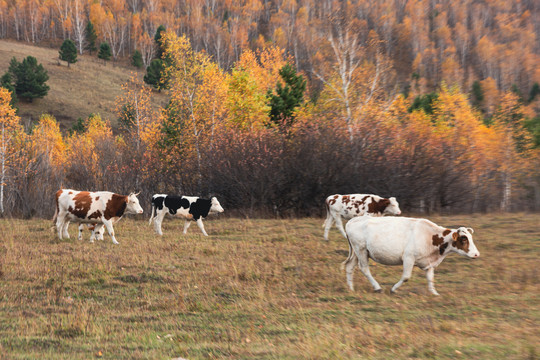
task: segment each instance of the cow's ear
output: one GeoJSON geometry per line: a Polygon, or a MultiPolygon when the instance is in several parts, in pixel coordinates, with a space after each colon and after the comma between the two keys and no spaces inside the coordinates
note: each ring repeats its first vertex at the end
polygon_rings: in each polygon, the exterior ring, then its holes
{"type": "Polygon", "coordinates": [[[458,237],[458,231],[456,231],[452,233],[452,237],[454,241],[456,241],[458,237]]]}
{"type": "Polygon", "coordinates": [[[469,227],[467,228],[466,229],[470,232],[468,233],[472,234],[474,233],[474,229],[469,227]]]}
{"type": "Polygon", "coordinates": [[[141,192],[138,192],[133,194],[134,196],[138,196],[141,192]]]}

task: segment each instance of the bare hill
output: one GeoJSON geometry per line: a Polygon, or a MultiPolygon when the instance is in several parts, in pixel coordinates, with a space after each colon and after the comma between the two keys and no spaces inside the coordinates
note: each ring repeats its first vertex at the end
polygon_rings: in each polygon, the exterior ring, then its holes
{"type": "Polygon", "coordinates": [[[50,87],[48,95],[42,99],[36,99],[31,103],[18,101],[19,114],[25,123],[37,120],[42,113],[49,113],[56,117],[63,129],[69,128],[78,117],[86,118],[90,113],[99,113],[104,119],[109,119],[114,126],[117,122],[114,113],[114,103],[116,98],[121,92],[121,85],[134,73],[142,77],[144,72],[126,64],[109,62],[105,65],[96,55],[79,55],[77,63],[73,64],[68,68],[66,62],[58,61],[58,48],[46,48],[5,40],[0,40],[0,75],[6,72],[9,66],[9,62],[13,56],[19,61],[30,55],[35,57],[45,68],[48,72],[49,76],[47,83],[50,87]]]}

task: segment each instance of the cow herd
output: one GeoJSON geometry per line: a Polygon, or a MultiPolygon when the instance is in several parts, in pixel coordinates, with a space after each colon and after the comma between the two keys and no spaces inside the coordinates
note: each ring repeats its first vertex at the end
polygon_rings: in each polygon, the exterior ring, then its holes
{"type": "MultiPolygon", "coordinates": [[[[390,289],[394,292],[411,277],[412,270],[415,265],[425,271],[428,283],[428,289],[433,295],[438,295],[434,285],[434,270],[451,251],[470,258],[478,258],[480,255],[472,239],[473,229],[464,227],[453,229],[442,227],[426,219],[400,217],[401,211],[395,197],[385,198],[370,194],[356,194],[342,195],[336,194],[326,198],[327,217],[324,223],[324,239],[328,240],[329,231],[334,223],[349,243],[349,255],[342,265],[346,271],[347,285],[353,290],[353,271],[357,265],[378,293],[382,288],[371,274],[369,268],[369,259],[381,264],[403,266],[402,278],[390,289]],[[342,218],[349,220],[344,228],[342,222],[342,218]]],[[[106,228],[114,244],[119,244],[115,237],[113,225],[126,214],[142,214],[143,210],[135,193],[121,195],[105,191],[93,192],[62,189],[56,192],[56,208],[53,222],[56,226],[59,239],[69,238],[68,226],[71,221],[79,224],[79,241],[85,225],[91,230],[90,241],[103,240],[103,235],[106,228]]],[[[158,235],[163,235],[161,224],[166,214],[185,219],[183,232],[185,235],[192,221],[196,222],[203,234],[207,236],[202,220],[210,214],[220,213],[224,210],[215,196],[209,199],[192,196],[181,196],[161,194],[155,194],[152,198],[152,211],[149,223],[158,235]]]]}

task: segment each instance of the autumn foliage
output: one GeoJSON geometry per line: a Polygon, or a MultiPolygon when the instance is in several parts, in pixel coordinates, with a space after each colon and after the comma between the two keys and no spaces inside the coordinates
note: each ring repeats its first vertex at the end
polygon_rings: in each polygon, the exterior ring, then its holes
{"type": "MultiPolygon", "coordinates": [[[[1,106],[3,177],[3,205],[8,213],[26,216],[51,214],[52,193],[60,187],[121,192],[142,191],[143,207],[153,193],[177,193],[207,196],[215,194],[229,211],[249,215],[254,213],[280,216],[321,214],[323,200],[328,194],[359,192],[397,197],[403,210],[415,212],[467,212],[540,208],[539,151],[529,124],[537,112],[535,102],[525,100],[513,90],[501,91],[487,79],[480,84],[496,94],[497,102],[479,107],[458,84],[440,81],[434,96],[425,97],[426,105],[412,106],[422,86],[421,81],[407,92],[395,92],[396,73],[383,42],[374,31],[366,32],[366,43],[355,43],[350,31],[363,29],[365,24],[353,22],[344,28],[334,28],[326,49],[322,45],[319,62],[335,56],[334,65],[319,72],[320,88],[309,87],[284,120],[287,131],[270,119],[272,91],[285,87],[284,71],[298,60],[275,45],[265,44],[256,51],[247,49],[238,54],[238,60],[227,70],[205,51],[197,51],[189,38],[170,31],[162,34],[164,69],[160,85],[168,100],[161,108],[152,103],[153,91],[135,73],[123,87],[123,93],[116,101],[118,128],[112,128],[108,120],[94,114],[83,121],[83,130],[63,134],[52,115],[43,115],[37,124],[24,130],[9,104],[9,92],[2,90],[1,106]]],[[[428,66],[421,60],[417,66],[428,66]]],[[[97,17],[92,23],[102,24],[97,17]]]]}

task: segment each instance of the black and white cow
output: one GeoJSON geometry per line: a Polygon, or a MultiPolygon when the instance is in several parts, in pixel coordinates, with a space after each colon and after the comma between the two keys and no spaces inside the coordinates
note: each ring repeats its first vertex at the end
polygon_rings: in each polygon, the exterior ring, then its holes
{"type": "Polygon", "coordinates": [[[209,199],[205,199],[194,196],[183,196],[160,194],[154,194],[152,198],[152,212],[149,222],[150,226],[154,221],[154,229],[159,235],[163,235],[161,225],[166,212],[173,216],[182,217],[185,221],[183,233],[186,234],[189,227],[192,221],[196,221],[203,234],[208,237],[201,220],[210,214],[221,213],[224,211],[216,197],[209,199]]]}

